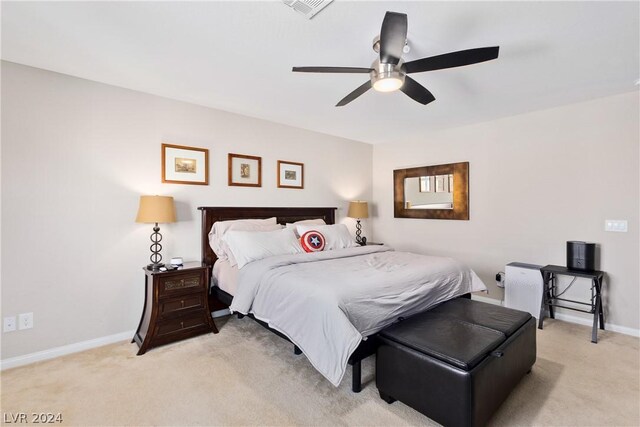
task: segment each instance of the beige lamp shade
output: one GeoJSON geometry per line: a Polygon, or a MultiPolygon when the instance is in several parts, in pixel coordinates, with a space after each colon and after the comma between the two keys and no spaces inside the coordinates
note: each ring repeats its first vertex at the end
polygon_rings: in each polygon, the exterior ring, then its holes
{"type": "Polygon", "coordinates": [[[139,208],[136,219],[136,222],[143,223],[171,223],[176,221],[174,202],[173,197],[167,196],[141,196],[140,199],[139,208]]]}
{"type": "Polygon", "coordinates": [[[347,217],[355,218],[359,219],[368,218],[368,203],[364,201],[352,201],[349,205],[348,213],[347,217]]]}

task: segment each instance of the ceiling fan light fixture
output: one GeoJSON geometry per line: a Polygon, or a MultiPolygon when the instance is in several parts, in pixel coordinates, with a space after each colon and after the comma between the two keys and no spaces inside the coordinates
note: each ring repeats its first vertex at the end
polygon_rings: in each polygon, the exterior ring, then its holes
{"type": "Polygon", "coordinates": [[[388,77],[386,78],[382,78],[374,81],[373,86],[374,89],[379,92],[391,92],[400,89],[404,83],[403,80],[397,77],[388,77]]]}
{"type": "Polygon", "coordinates": [[[390,64],[384,64],[377,61],[372,65],[371,82],[374,90],[381,92],[391,92],[400,89],[403,85],[405,76],[401,69],[401,61],[398,65],[390,64]]]}

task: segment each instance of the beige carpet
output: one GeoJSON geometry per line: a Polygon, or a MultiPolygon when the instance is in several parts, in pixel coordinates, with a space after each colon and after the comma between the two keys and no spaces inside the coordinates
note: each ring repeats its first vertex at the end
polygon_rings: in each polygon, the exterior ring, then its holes
{"type": "MultiPolygon", "coordinates": [[[[2,413],[59,412],[63,414],[63,425],[414,425],[434,425],[429,419],[399,402],[389,405],[379,399],[375,386],[373,357],[363,365],[364,389],[360,394],[350,393],[350,369],[340,388],[334,388],[313,369],[304,356],[294,356],[291,345],[248,319],[227,318],[217,322],[220,328],[219,335],[207,335],[152,350],[142,357],[135,357],[137,346],[124,342],[3,372],[1,376],[2,413]]],[[[599,344],[590,344],[590,328],[547,319],[544,331],[538,331],[538,358],[531,375],[527,375],[493,418],[491,425],[587,425],[640,426],[639,339],[610,332],[602,332],[599,344]]]]}

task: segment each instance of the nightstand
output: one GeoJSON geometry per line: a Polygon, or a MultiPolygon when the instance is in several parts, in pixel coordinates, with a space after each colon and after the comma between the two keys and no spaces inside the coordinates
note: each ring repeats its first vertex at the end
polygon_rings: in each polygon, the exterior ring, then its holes
{"type": "Polygon", "coordinates": [[[187,263],[179,269],[167,271],[151,271],[145,268],[145,300],[143,313],[139,325],[132,341],[137,343],[139,347],[138,355],[142,355],[150,348],[210,332],[217,333],[218,331],[209,312],[208,299],[209,274],[207,268],[198,262],[187,263]]]}

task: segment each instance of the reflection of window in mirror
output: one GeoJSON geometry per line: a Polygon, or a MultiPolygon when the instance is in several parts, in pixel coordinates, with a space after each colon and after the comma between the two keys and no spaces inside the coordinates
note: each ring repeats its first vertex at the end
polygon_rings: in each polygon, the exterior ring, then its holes
{"type": "Polygon", "coordinates": [[[435,177],[435,191],[436,193],[445,192],[445,176],[441,175],[439,175],[435,177]]]}
{"type": "Polygon", "coordinates": [[[424,176],[420,177],[420,192],[432,192],[432,187],[431,182],[433,177],[427,176],[424,176]]]}
{"type": "Polygon", "coordinates": [[[448,177],[448,192],[452,193],[453,191],[453,174],[449,174],[448,177]]]}

